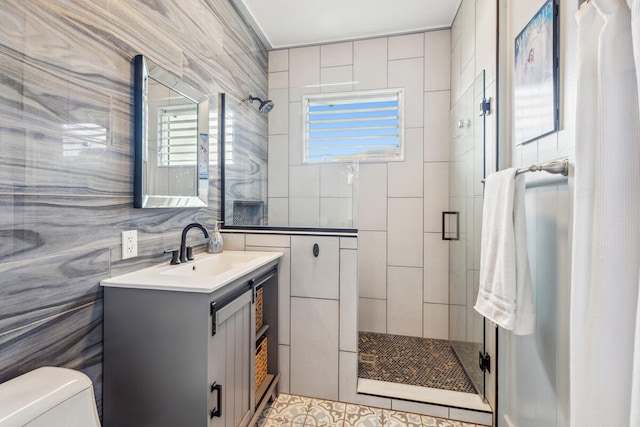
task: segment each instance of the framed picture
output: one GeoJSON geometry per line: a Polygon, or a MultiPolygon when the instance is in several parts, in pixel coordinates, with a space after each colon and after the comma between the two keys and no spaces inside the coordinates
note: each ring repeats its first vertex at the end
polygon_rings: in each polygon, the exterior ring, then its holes
{"type": "Polygon", "coordinates": [[[515,39],[515,50],[513,74],[514,88],[514,116],[515,144],[519,145],[556,131],[559,127],[558,72],[558,10],[554,0],[547,0],[544,4],[515,39]]]}

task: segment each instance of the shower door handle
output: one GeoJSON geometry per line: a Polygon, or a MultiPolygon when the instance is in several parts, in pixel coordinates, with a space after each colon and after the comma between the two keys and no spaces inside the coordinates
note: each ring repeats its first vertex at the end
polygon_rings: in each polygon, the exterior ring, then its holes
{"type": "Polygon", "coordinates": [[[442,211],[442,240],[460,240],[460,213],[456,211],[442,211]],[[456,226],[454,231],[450,230],[452,226],[456,226]]]}

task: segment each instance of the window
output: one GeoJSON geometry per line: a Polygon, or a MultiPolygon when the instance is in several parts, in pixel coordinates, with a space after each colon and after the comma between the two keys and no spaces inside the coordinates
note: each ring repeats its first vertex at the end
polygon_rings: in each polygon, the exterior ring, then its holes
{"type": "Polygon", "coordinates": [[[307,163],[404,160],[403,133],[403,89],[391,89],[389,90],[367,91],[331,94],[307,95],[303,98],[304,118],[303,128],[304,140],[303,161],[307,163]]]}
{"type": "Polygon", "coordinates": [[[197,140],[198,134],[197,121],[198,117],[196,105],[183,105],[175,107],[162,107],[158,109],[159,151],[159,165],[164,166],[185,166],[197,164],[197,140]]]}

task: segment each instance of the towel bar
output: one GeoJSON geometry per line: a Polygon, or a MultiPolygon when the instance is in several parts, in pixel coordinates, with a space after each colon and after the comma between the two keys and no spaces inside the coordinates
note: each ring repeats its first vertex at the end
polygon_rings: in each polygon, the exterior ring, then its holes
{"type": "MultiPolygon", "coordinates": [[[[568,176],[569,168],[569,162],[568,158],[563,160],[559,160],[553,161],[543,164],[534,164],[528,167],[520,168],[516,171],[516,175],[518,175],[527,172],[531,172],[544,171],[553,174],[560,174],[564,176],[568,176]]],[[[484,177],[481,181],[484,185],[485,182],[484,177]]]]}

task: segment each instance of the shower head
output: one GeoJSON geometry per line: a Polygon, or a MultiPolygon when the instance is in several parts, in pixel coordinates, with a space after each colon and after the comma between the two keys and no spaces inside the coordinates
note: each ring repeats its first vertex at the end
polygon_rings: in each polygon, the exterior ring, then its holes
{"type": "Polygon", "coordinates": [[[273,101],[269,100],[264,101],[258,97],[254,97],[250,95],[248,99],[251,104],[255,100],[260,102],[260,105],[258,109],[261,114],[265,115],[269,113],[272,109],[274,105],[273,101]]]}

